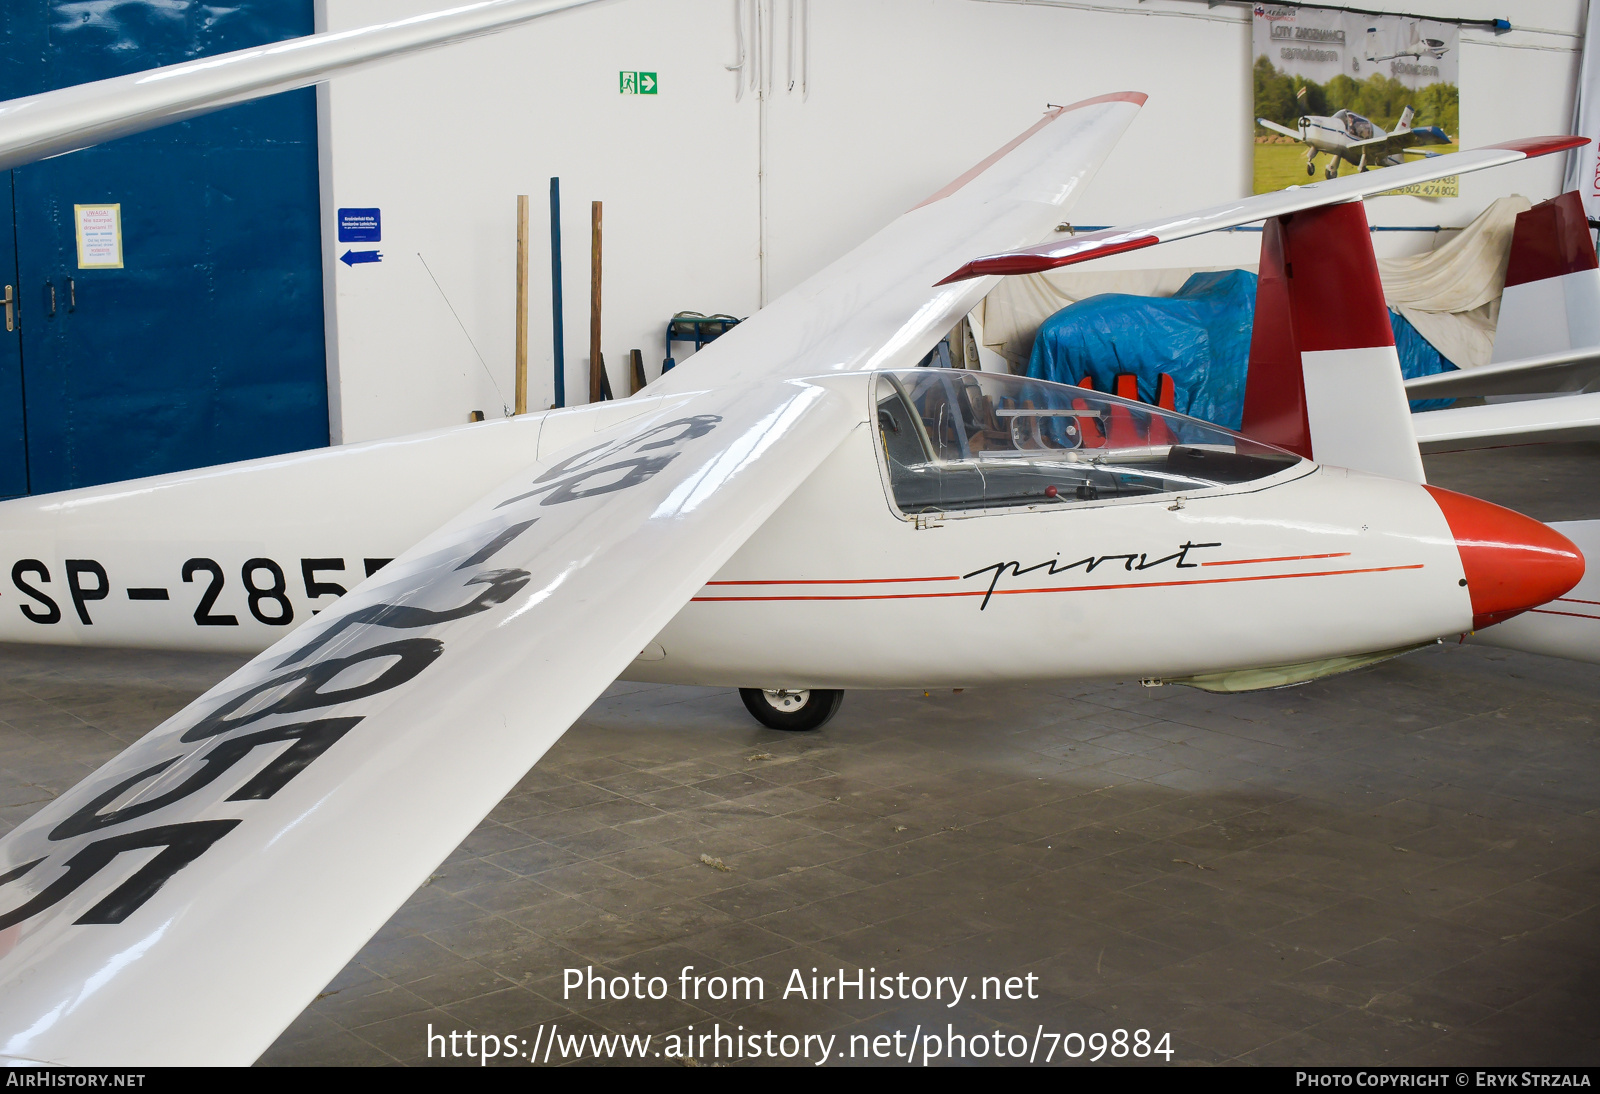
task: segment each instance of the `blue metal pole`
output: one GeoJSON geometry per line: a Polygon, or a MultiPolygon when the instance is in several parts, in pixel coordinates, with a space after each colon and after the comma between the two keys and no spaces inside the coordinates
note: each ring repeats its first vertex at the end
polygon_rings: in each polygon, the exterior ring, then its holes
{"type": "Polygon", "coordinates": [[[564,334],[563,321],[559,177],[551,177],[550,182],[550,211],[553,329],[554,369],[554,406],[565,407],[564,334]]]}

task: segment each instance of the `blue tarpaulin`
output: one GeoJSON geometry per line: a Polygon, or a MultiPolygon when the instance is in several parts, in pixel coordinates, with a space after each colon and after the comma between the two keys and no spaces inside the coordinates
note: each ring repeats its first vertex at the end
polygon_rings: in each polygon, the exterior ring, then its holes
{"type": "MultiPolygon", "coordinates": [[[[1161,373],[1173,377],[1178,411],[1237,430],[1241,423],[1257,277],[1244,269],[1194,274],[1171,298],[1104,294],[1076,302],[1047,319],[1036,335],[1028,370],[1030,377],[1075,384],[1088,375],[1097,391],[1114,392],[1118,374],[1135,374],[1141,400],[1154,403],[1161,373]]],[[[1411,378],[1456,369],[1399,314],[1389,312],[1404,377],[1411,378]]],[[[1413,401],[1414,411],[1449,405],[1450,400],[1413,401]]]]}

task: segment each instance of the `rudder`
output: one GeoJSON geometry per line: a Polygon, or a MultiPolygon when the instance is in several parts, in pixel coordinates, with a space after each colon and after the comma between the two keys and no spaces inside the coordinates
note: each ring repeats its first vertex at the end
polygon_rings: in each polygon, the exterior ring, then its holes
{"type": "Polygon", "coordinates": [[[1493,364],[1600,346],[1600,266],[1580,195],[1574,190],[1529,208],[1516,217],[1491,360],[1493,364]]]}
{"type": "Polygon", "coordinates": [[[1425,480],[1363,205],[1354,200],[1268,219],[1264,226],[1242,432],[1320,462],[1416,482],[1425,480]]]}

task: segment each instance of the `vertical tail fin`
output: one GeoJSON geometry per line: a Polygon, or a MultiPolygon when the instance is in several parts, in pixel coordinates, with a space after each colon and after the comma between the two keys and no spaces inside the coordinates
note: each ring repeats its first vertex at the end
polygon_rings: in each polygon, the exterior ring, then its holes
{"type": "Polygon", "coordinates": [[[1363,206],[1359,201],[1321,207],[1269,219],[1264,226],[1256,304],[1245,397],[1243,433],[1322,462],[1421,483],[1424,476],[1363,206]]]}
{"type": "Polygon", "coordinates": [[[1306,458],[1313,458],[1298,344],[1295,335],[1284,251],[1284,217],[1268,219],[1263,226],[1256,298],[1241,431],[1253,438],[1291,450],[1306,458]]]}
{"type": "Polygon", "coordinates": [[[1600,265],[1579,193],[1570,191],[1520,213],[1516,219],[1491,363],[1500,363],[1600,345],[1600,265]]]}
{"type": "Polygon", "coordinates": [[[1394,132],[1401,132],[1410,131],[1414,117],[1414,111],[1412,107],[1408,105],[1403,110],[1397,122],[1394,132]]]}

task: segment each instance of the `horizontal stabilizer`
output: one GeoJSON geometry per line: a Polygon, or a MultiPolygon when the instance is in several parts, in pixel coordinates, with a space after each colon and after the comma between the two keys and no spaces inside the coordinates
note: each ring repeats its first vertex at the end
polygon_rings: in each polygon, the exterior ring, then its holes
{"type": "Polygon", "coordinates": [[[1424,452],[1430,452],[1535,443],[1576,441],[1600,439],[1600,392],[1429,411],[1411,415],[1418,443],[1424,452]]]}
{"type": "Polygon", "coordinates": [[[1032,274],[1112,254],[1217,231],[1321,206],[1359,200],[1400,187],[1466,173],[1571,149],[1589,143],[1588,138],[1562,135],[1522,139],[1324,181],[1234,200],[1204,209],[1134,224],[1050,240],[1036,246],[975,258],[938,283],[943,284],[982,276],[1032,274]]]}
{"type": "Polygon", "coordinates": [[[1579,392],[1600,381],[1600,347],[1586,347],[1536,357],[1420,377],[1405,381],[1407,396],[1412,399],[1450,398],[1540,393],[1579,392]]]}

